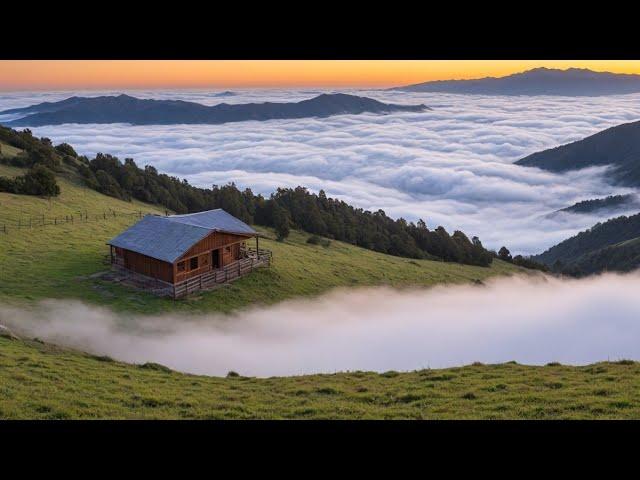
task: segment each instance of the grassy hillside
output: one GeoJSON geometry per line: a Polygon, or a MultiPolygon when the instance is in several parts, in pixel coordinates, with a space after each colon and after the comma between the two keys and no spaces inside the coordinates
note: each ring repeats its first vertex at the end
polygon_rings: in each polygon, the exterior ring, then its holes
{"type": "MultiPolygon", "coordinates": [[[[32,301],[45,298],[75,298],[94,303],[108,305],[116,309],[150,313],[170,310],[227,311],[253,303],[272,303],[299,295],[315,295],[340,286],[389,285],[430,285],[443,282],[466,282],[485,279],[489,276],[519,271],[518,267],[497,261],[489,268],[389,256],[340,242],[331,242],[329,247],[306,244],[308,235],[294,230],[284,243],[264,238],[259,245],[274,251],[274,262],[271,268],[260,270],[225,287],[182,301],[163,299],[102,281],[90,276],[108,268],[103,262],[108,250],[106,242],[137,220],[137,211],[163,213],[163,209],[136,202],[121,201],[75,184],[64,178],[59,178],[61,197],[49,200],[28,196],[0,193],[0,268],[4,274],[0,286],[0,302],[32,301]],[[43,214],[49,219],[74,216],[74,223],[64,222],[58,225],[35,226],[43,214]],[[7,234],[2,233],[2,224],[28,224],[30,218],[34,228],[10,228],[7,234]],[[89,222],[78,222],[80,211],[89,212],[89,222]],[[119,213],[116,217],[108,214],[111,210],[119,213]]],[[[21,170],[0,165],[0,175],[19,174],[21,170]]],[[[267,235],[274,237],[270,231],[262,230],[267,235]]]]}
{"type": "Polygon", "coordinates": [[[521,419],[640,418],[640,363],[627,361],[602,363],[581,367],[553,365],[538,367],[520,365],[512,363],[398,373],[349,372],[336,374],[258,379],[243,377],[218,378],[181,374],[156,365],[135,366],[35,342],[0,338],[0,418],[58,419],[75,418],[193,418],[197,419],[294,418],[300,419],[323,418],[358,419],[362,418],[445,419],[521,419]]]}

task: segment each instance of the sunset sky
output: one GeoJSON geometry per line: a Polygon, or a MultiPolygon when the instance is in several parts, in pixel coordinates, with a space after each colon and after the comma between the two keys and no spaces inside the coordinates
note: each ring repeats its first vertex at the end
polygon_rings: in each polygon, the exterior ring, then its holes
{"type": "Polygon", "coordinates": [[[0,90],[94,89],[141,88],[211,88],[292,87],[387,87],[431,80],[476,78],[486,76],[502,76],[536,67],[563,68],[576,67],[620,73],[640,73],[640,61],[528,61],[503,60],[407,61],[388,61],[262,60],[223,61],[219,60],[187,61],[173,60],[149,61],[37,61],[0,61],[0,90]]]}

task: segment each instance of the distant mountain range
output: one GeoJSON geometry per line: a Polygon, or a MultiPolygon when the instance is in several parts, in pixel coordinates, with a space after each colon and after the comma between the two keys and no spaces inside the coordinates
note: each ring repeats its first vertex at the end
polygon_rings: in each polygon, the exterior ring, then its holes
{"type": "Polygon", "coordinates": [[[238,95],[234,92],[230,91],[222,91],[224,92],[220,92],[213,95],[215,97],[229,97],[238,95]]]}
{"type": "Polygon", "coordinates": [[[531,166],[554,172],[562,172],[594,166],[612,165],[610,177],[617,184],[636,187],[640,187],[640,120],[612,127],[578,141],[532,154],[514,163],[525,166],[531,166]]]}
{"type": "Polygon", "coordinates": [[[630,74],[619,74],[607,72],[597,72],[586,69],[570,68],[566,70],[542,68],[538,68],[502,77],[487,77],[478,79],[433,81],[398,87],[390,89],[411,92],[432,92],[466,94],[499,95],[549,95],[572,96],[592,96],[635,93],[640,92],[640,75],[630,74]]]}
{"type": "Polygon", "coordinates": [[[232,105],[224,103],[212,106],[177,100],[140,99],[123,94],[116,96],[84,97],[73,97],[57,102],[46,102],[23,108],[18,108],[1,111],[0,115],[11,114],[22,114],[27,116],[4,123],[8,126],[32,126],[53,125],[67,123],[127,123],[139,125],[162,124],[218,124],[251,120],[262,121],[276,119],[291,119],[313,117],[325,117],[342,114],[380,113],[401,112],[419,112],[430,109],[424,105],[408,105],[388,104],[369,98],[345,94],[322,94],[314,98],[293,103],[253,103],[232,105]]]}

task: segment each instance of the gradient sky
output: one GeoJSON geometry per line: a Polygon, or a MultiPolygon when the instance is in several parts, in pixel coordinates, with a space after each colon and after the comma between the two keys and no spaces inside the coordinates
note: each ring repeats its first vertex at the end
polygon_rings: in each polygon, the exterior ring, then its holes
{"type": "Polygon", "coordinates": [[[387,87],[431,80],[474,78],[486,76],[502,76],[536,67],[563,68],[576,67],[620,73],[640,73],[640,61],[580,60],[575,61],[463,60],[413,61],[398,60],[366,61],[330,60],[213,60],[191,61],[172,60],[150,61],[67,61],[33,61],[0,61],[0,90],[39,90],[145,88],[206,88],[297,87],[387,87]]]}

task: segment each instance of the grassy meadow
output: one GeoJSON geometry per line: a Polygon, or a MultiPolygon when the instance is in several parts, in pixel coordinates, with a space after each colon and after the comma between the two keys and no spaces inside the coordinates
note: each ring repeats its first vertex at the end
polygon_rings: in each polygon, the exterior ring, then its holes
{"type": "Polygon", "coordinates": [[[576,367],[553,364],[536,367],[508,363],[492,365],[477,364],[456,368],[407,372],[349,372],[291,377],[255,378],[237,376],[211,377],[182,374],[154,364],[134,365],[116,362],[106,357],[97,357],[33,341],[0,337],[0,418],[12,419],[372,419],[628,419],[640,417],[640,362],[623,361],[576,367]]]}

